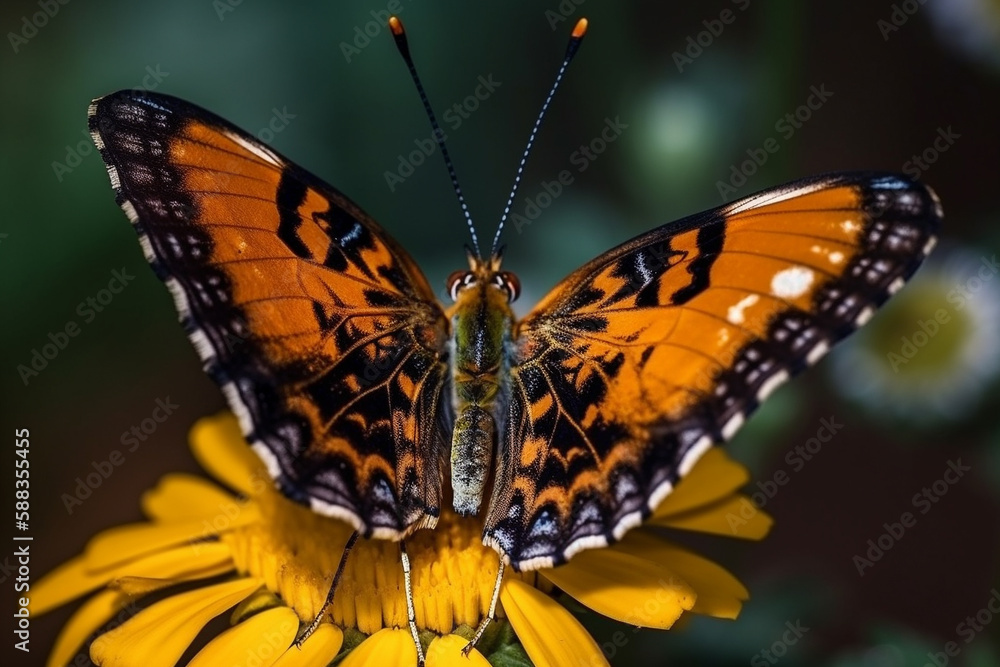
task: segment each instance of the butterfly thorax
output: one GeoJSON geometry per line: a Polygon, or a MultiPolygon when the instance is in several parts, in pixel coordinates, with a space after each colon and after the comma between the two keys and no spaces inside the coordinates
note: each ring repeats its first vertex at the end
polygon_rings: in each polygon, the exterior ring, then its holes
{"type": "Polygon", "coordinates": [[[479,510],[492,466],[502,392],[508,367],[506,352],[514,319],[509,303],[516,295],[516,278],[481,264],[474,264],[472,271],[454,273],[449,280],[449,288],[456,303],[449,311],[452,328],[451,372],[453,405],[456,417],[452,436],[451,459],[451,480],[454,510],[461,515],[475,515],[479,510]]]}

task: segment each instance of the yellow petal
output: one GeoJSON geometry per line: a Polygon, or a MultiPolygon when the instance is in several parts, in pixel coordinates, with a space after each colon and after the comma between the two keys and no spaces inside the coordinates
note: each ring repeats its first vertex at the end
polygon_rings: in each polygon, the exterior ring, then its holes
{"type": "Polygon", "coordinates": [[[282,601],[280,597],[265,586],[257,590],[250,596],[241,602],[232,612],[230,616],[230,622],[234,625],[243,621],[256,614],[271,608],[283,606],[295,607],[282,601]]]}
{"type": "Polygon", "coordinates": [[[232,413],[226,412],[198,420],[192,428],[190,435],[192,453],[202,467],[216,478],[247,496],[255,495],[265,488],[270,488],[273,483],[262,463],[246,443],[236,419],[232,413]]]}
{"type": "Polygon", "coordinates": [[[609,664],[595,641],[574,616],[552,598],[519,579],[507,578],[501,590],[501,602],[512,626],[535,667],[562,667],[566,665],[586,665],[590,667],[597,667],[609,664]]]}
{"type": "Polygon", "coordinates": [[[286,650],[272,667],[327,667],[338,654],[343,644],[343,633],[341,629],[330,623],[322,623],[316,630],[303,644],[301,649],[293,645],[286,650]]]}
{"type": "Polygon", "coordinates": [[[296,636],[299,625],[299,619],[293,610],[287,607],[277,607],[257,614],[244,621],[228,629],[213,639],[188,663],[188,667],[218,667],[225,666],[240,667],[251,664],[257,667],[271,667],[286,650],[290,647],[296,636]]]}
{"type": "Polygon", "coordinates": [[[350,652],[340,664],[340,667],[366,667],[378,665],[383,665],[397,667],[417,667],[417,652],[410,632],[402,629],[385,628],[373,634],[350,652]]]}
{"type": "Polygon", "coordinates": [[[185,579],[174,578],[122,576],[109,582],[108,587],[133,598],[140,598],[157,591],[184,583],[185,579]]]}
{"type": "Polygon", "coordinates": [[[234,567],[229,546],[219,542],[206,542],[159,552],[110,568],[105,568],[92,572],[87,569],[86,559],[81,556],[66,563],[44,577],[32,588],[31,611],[33,615],[40,614],[120,577],[136,576],[181,579],[186,580],[211,577],[231,571],[234,567]]]}
{"type": "Polygon", "coordinates": [[[670,628],[685,610],[691,610],[695,603],[696,592],[671,566],[671,561],[652,561],[615,548],[588,550],[577,554],[568,564],[553,569],[541,570],[540,574],[584,605],[601,614],[631,625],[664,629],[670,628]]]}
{"type": "Polygon", "coordinates": [[[152,519],[159,521],[178,521],[199,518],[210,518],[227,507],[240,505],[240,500],[209,482],[193,475],[178,473],[173,473],[163,476],[156,487],[145,492],[141,500],[143,512],[152,519]]]}
{"type": "Polygon", "coordinates": [[[773,524],[773,519],[766,513],[756,508],[748,497],[739,494],[706,506],[702,506],[690,511],[652,518],[648,523],[674,528],[722,535],[753,540],[763,539],[768,533],[773,524]]]}
{"type": "MultiPolygon", "coordinates": [[[[221,513],[211,519],[195,519],[174,523],[153,524],[147,523],[130,524],[109,529],[92,538],[85,549],[84,557],[89,568],[95,570],[110,567],[165,548],[213,536],[259,520],[259,513],[256,504],[244,504],[228,514],[221,513]]],[[[201,543],[190,545],[194,552],[201,548],[201,543]]]]}
{"type": "Polygon", "coordinates": [[[79,556],[64,563],[46,575],[36,584],[32,586],[30,610],[33,616],[42,614],[106,583],[112,576],[107,570],[95,574],[88,571],[84,556],[79,556]]]}
{"type": "Polygon", "coordinates": [[[91,659],[98,665],[109,667],[133,667],[138,664],[147,667],[173,667],[204,626],[213,618],[237,604],[260,586],[262,582],[254,578],[243,578],[194,590],[167,598],[147,608],[120,626],[96,638],[90,647],[91,659]]]}
{"type": "Polygon", "coordinates": [[[90,599],[79,608],[62,628],[45,665],[49,667],[63,667],[74,662],[74,656],[89,637],[112,618],[120,610],[128,606],[131,598],[117,591],[102,591],[90,599]]]}
{"type": "Polygon", "coordinates": [[[469,643],[468,639],[455,635],[445,635],[441,637],[435,637],[427,648],[427,656],[426,667],[491,667],[489,662],[477,649],[472,649],[467,657],[462,651],[469,643]]]}
{"type": "Polygon", "coordinates": [[[450,634],[433,639],[428,648],[426,658],[426,667],[490,667],[490,663],[486,659],[478,650],[473,649],[466,657],[462,652],[469,640],[457,635],[450,634]]]}
{"type": "Polygon", "coordinates": [[[616,548],[655,562],[668,563],[671,569],[676,572],[691,585],[697,596],[692,612],[723,618],[737,618],[743,602],[749,598],[749,592],[733,575],[716,563],[643,531],[632,531],[616,548]]]}
{"type": "Polygon", "coordinates": [[[692,470],[679,482],[677,486],[653,512],[653,517],[657,518],[689,510],[699,506],[712,503],[734,493],[750,480],[749,474],[745,468],[734,461],[720,447],[712,447],[698,461],[692,470]]]}

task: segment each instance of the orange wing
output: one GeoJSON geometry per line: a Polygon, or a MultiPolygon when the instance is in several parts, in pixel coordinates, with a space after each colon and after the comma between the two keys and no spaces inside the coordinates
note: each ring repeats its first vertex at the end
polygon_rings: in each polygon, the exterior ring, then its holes
{"type": "Polygon", "coordinates": [[[412,260],[373,220],[339,192],[215,115],[173,97],[138,91],[122,91],[95,101],[90,108],[90,130],[108,168],[118,201],[136,227],[146,257],[173,294],[181,318],[208,371],[222,387],[248,438],[285,494],[323,514],[341,517],[369,536],[397,538],[418,527],[433,524],[439,512],[443,445],[450,430],[443,392],[447,369],[444,351],[448,325],[426,281],[412,260]]]}
{"type": "Polygon", "coordinates": [[[942,211],[932,191],[901,176],[875,174],[834,174],[791,184],[653,230],[595,259],[560,283],[517,327],[508,419],[500,449],[497,481],[483,536],[522,570],[559,564],[580,550],[610,544],[647,517],[708,448],[731,437],[760,402],[785,380],[817,361],[837,341],[861,325],[914,272],[933,245],[942,211]]]}

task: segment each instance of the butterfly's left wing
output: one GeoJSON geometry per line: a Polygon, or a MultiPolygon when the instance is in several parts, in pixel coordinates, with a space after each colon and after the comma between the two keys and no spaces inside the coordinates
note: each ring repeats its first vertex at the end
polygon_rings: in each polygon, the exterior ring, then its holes
{"type": "Polygon", "coordinates": [[[147,91],[121,91],[95,101],[90,108],[90,126],[120,204],[134,224],[147,259],[172,292],[181,319],[209,374],[220,384],[247,437],[285,495],[322,513],[344,519],[368,537],[397,538],[435,522],[440,510],[443,453],[449,432],[446,396],[448,323],[423,275],[406,252],[369,216],[340,192],[216,115],[176,98],[147,91]]]}
{"type": "Polygon", "coordinates": [[[648,232],[588,263],[557,286],[516,328],[507,419],[499,448],[497,477],[483,537],[521,570],[557,565],[583,549],[608,545],[647,517],[710,446],[730,438],[749,415],[778,385],[818,360],[836,342],[860,326],[914,272],[933,245],[942,210],[932,190],[897,175],[848,173],[823,176],[776,188],[648,232]]]}

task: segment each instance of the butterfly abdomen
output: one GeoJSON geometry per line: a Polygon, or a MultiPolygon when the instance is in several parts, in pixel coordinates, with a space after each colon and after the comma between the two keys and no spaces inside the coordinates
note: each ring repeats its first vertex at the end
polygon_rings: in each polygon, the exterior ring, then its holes
{"type": "Polygon", "coordinates": [[[455,511],[461,515],[473,515],[477,513],[481,503],[493,456],[494,443],[496,439],[496,424],[491,414],[478,405],[469,404],[461,411],[456,420],[453,435],[451,455],[451,474],[453,494],[453,504],[455,511]]]}

